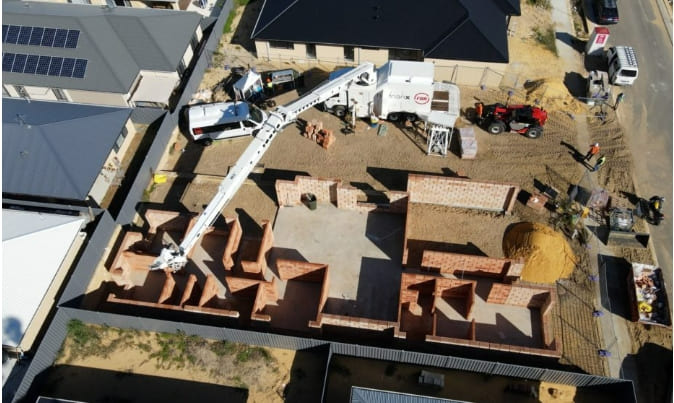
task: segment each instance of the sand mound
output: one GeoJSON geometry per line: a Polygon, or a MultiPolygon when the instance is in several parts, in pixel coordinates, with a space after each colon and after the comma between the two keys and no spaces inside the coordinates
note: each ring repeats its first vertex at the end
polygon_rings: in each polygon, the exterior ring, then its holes
{"type": "Polygon", "coordinates": [[[577,260],[563,235],[540,223],[521,222],[513,226],[505,235],[503,242],[504,255],[509,258],[525,258],[525,264],[521,276],[524,281],[540,283],[552,283],[561,278],[566,278],[570,276],[577,260]]]}
{"type": "Polygon", "coordinates": [[[579,113],[585,109],[585,105],[574,98],[565,84],[558,78],[544,78],[525,82],[523,86],[526,93],[526,101],[531,102],[538,100],[545,109],[554,110],[562,110],[573,113],[579,113]]]}

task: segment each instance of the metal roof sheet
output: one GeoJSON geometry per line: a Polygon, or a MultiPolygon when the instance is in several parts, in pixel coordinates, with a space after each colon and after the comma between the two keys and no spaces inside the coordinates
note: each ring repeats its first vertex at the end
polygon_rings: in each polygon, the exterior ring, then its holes
{"type": "Polygon", "coordinates": [[[6,193],[76,200],[85,200],[104,163],[123,127],[130,116],[132,109],[94,106],[54,102],[27,102],[23,100],[2,98],[2,192],[6,193]]]}
{"type": "Polygon", "coordinates": [[[77,48],[57,48],[10,44],[3,44],[3,52],[8,52],[88,59],[85,79],[3,72],[3,83],[118,93],[128,93],[140,70],[175,72],[202,17],[197,13],[182,11],[120,7],[111,8],[98,6],[9,0],[3,2],[3,24],[50,27],[81,30],[77,48]]]}
{"type": "Polygon", "coordinates": [[[412,5],[408,1],[397,0],[389,1],[375,0],[367,4],[357,0],[344,0],[337,3],[317,0],[275,0],[265,1],[252,34],[253,39],[340,45],[422,50],[427,58],[508,63],[506,24],[506,15],[516,11],[514,5],[520,3],[516,0],[419,0],[412,5]]]}

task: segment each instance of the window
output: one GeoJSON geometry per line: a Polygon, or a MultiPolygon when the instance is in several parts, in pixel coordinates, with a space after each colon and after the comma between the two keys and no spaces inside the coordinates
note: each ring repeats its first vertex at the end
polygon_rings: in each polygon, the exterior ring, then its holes
{"type": "Polygon", "coordinates": [[[270,41],[269,43],[269,47],[275,49],[294,49],[294,44],[290,42],[280,41],[270,41]]]}
{"type": "Polygon", "coordinates": [[[316,45],[314,44],[306,44],[306,55],[308,59],[316,59],[316,45]]]}
{"type": "Polygon", "coordinates": [[[186,69],[186,67],[183,60],[181,59],[180,63],[179,63],[177,71],[180,77],[182,77],[186,69]]]}
{"type": "Polygon", "coordinates": [[[125,139],[128,134],[128,130],[127,130],[126,126],[124,126],[121,133],[120,134],[116,140],[114,145],[113,146],[113,151],[118,152],[123,144],[125,139]]]}
{"type": "Polygon", "coordinates": [[[354,61],[355,55],[354,47],[352,46],[345,46],[344,49],[344,59],[348,61],[354,61]]]}
{"type": "Polygon", "coordinates": [[[57,99],[61,101],[65,101],[67,102],[69,101],[64,91],[60,89],[52,89],[52,91],[57,99]]]}
{"type": "Polygon", "coordinates": [[[20,98],[21,97],[26,99],[30,99],[30,97],[28,93],[25,89],[24,86],[16,85],[14,87],[20,98]]]}
{"type": "Polygon", "coordinates": [[[192,50],[196,52],[197,49],[199,45],[199,41],[197,37],[197,36],[196,32],[192,37],[190,43],[192,50]]]}
{"type": "Polygon", "coordinates": [[[231,123],[227,123],[198,128],[194,128],[194,133],[197,134],[215,133],[223,131],[233,130],[241,128],[241,122],[233,122],[231,123]]]}
{"type": "Polygon", "coordinates": [[[423,55],[421,50],[405,49],[389,49],[389,60],[398,60],[419,61],[423,61],[423,55]]]}

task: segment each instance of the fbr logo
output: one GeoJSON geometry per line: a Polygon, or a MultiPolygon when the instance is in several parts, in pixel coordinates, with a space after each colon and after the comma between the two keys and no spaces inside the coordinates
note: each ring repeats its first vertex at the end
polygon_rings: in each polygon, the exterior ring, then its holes
{"type": "Polygon", "coordinates": [[[416,93],[414,97],[414,101],[418,104],[425,104],[429,102],[430,101],[430,97],[428,94],[424,93],[416,93]]]}

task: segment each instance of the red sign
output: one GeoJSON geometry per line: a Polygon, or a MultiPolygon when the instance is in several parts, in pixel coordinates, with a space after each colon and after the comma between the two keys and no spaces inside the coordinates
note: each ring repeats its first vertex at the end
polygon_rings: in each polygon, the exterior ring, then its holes
{"type": "Polygon", "coordinates": [[[424,93],[416,93],[414,97],[414,101],[419,104],[425,104],[429,102],[430,101],[430,97],[428,94],[424,93]]]}
{"type": "Polygon", "coordinates": [[[605,43],[607,36],[608,35],[601,34],[597,34],[595,43],[601,45],[605,43]]]}

